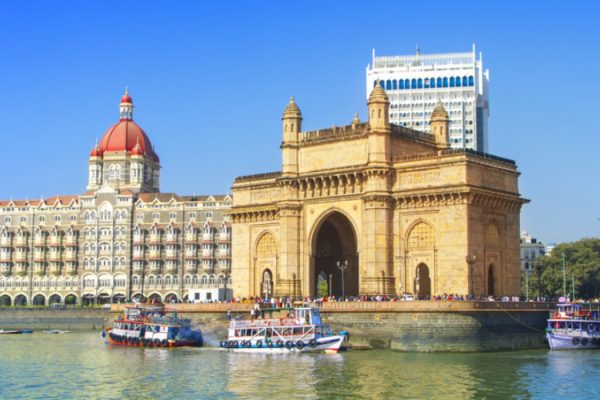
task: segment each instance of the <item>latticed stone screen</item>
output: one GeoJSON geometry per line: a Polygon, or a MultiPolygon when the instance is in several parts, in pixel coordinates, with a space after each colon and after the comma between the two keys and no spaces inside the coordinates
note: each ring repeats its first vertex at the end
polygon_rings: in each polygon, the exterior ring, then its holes
{"type": "Polygon", "coordinates": [[[275,257],[277,251],[275,238],[269,233],[265,233],[260,239],[257,246],[257,257],[262,258],[275,257]]]}
{"type": "Polygon", "coordinates": [[[410,232],[408,240],[408,245],[409,249],[417,249],[430,248],[435,245],[435,238],[432,230],[430,226],[422,222],[416,224],[410,232]]]}

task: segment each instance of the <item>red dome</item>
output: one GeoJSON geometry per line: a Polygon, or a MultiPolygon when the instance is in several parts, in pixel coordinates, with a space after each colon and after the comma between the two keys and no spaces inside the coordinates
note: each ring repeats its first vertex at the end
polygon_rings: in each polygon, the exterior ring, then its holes
{"type": "Polygon", "coordinates": [[[127,92],[122,96],[121,101],[121,103],[128,103],[132,104],[132,99],[127,92]]]}
{"type": "MultiPolygon", "coordinates": [[[[141,150],[141,153],[156,162],[159,162],[159,158],[153,150],[151,143],[148,137],[145,133],[134,121],[126,119],[122,119],[106,131],[99,145],[99,151],[103,154],[107,152],[114,152],[125,151],[132,152],[137,144],[141,150]]],[[[140,150],[136,149],[136,153],[140,153],[140,150]]]]}

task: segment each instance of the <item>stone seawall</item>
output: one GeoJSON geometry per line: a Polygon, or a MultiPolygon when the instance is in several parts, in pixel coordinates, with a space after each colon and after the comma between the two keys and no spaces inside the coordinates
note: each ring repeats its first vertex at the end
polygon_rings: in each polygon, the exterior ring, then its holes
{"type": "Polygon", "coordinates": [[[60,309],[38,308],[0,308],[0,329],[22,329],[43,330],[52,329],[75,330],[100,330],[113,319],[113,315],[109,310],[97,308],[76,308],[60,309]]]}
{"type": "MultiPolygon", "coordinates": [[[[331,324],[336,331],[345,330],[349,332],[352,345],[415,352],[443,351],[458,352],[515,350],[546,347],[544,333],[548,311],[553,304],[541,303],[450,302],[420,302],[379,303],[375,302],[355,303],[324,303],[321,309],[324,322],[331,324]]],[[[0,309],[0,329],[20,328],[39,329],[57,328],[62,329],[100,329],[122,310],[123,306],[113,306],[111,312],[100,309],[73,309],[61,310],[39,309],[0,309]]],[[[227,334],[226,310],[230,309],[235,317],[248,318],[252,304],[174,304],[167,306],[191,319],[194,325],[201,327],[208,345],[216,346],[227,334]]]]}

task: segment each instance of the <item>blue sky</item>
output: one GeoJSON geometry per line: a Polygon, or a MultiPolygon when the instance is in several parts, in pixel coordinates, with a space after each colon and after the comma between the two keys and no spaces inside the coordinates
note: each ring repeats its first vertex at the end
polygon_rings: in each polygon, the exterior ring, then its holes
{"type": "Polygon", "coordinates": [[[211,194],[227,193],[235,176],[280,170],[280,114],[292,94],[303,111],[305,130],[349,123],[356,111],[365,119],[365,67],[370,61],[373,47],[379,55],[412,54],[417,43],[423,53],[469,51],[474,42],[483,53],[485,67],[490,69],[490,153],[517,160],[521,173],[520,192],[533,201],[522,209],[521,226],[545,242],[573,241],[583,237],[596,237],[600,231],[599,151],[600,147],[599,109],[600,2],[552,1],[443,2],[411,1],[368,2],[310,1],[294,2],[106,1],[0,1],[0,199],[19,199],[85,192],[88,154],[95,142],[118,118],[118,100],[128,85],[136,107],[134,117],[150,137],[162,161],[161,188],[164,192],[211,194]]]}

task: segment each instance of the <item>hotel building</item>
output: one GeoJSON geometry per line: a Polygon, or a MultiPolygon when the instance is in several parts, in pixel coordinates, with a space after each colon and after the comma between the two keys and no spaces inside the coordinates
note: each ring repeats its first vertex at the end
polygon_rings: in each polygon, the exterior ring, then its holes
{"type": "Polygon", "coordinates": [[[207,196],[182,196],[172,193],[160,193],[160,161],[146,133],[133,120],[133,102],[127,91],[120,101],[120,120],[106,131],[101,141],[92,150],[89,157],[87,192],[80,195],[58,196],[45,199],[0,201],[0,305],[46,305],[54,303],[81,304],[117,302],[144,296],[164,301],[221,300],[230,291],[231,247],[231,228],[226,213],[233,201],[229,195],[207,196]]]}
{"type": "Polygon", "coordinates": [[[366,67],[366,94],[368,98],[377,80],[387,93],[390,103],[389,117],[391,123],[417,130],[431,133],[429,122],[432,111],[438,102],[442,103],[449,114],[449,143],[452,148],[465,148],[483,152],[488,152],[489,78],[489,70],[484,70],[482,55],[476,56],[475,44],[471,52],[434,54],[422,54],[418,49],[415,55],[376,56],[374,49],[372,63],[366,67]]]}

